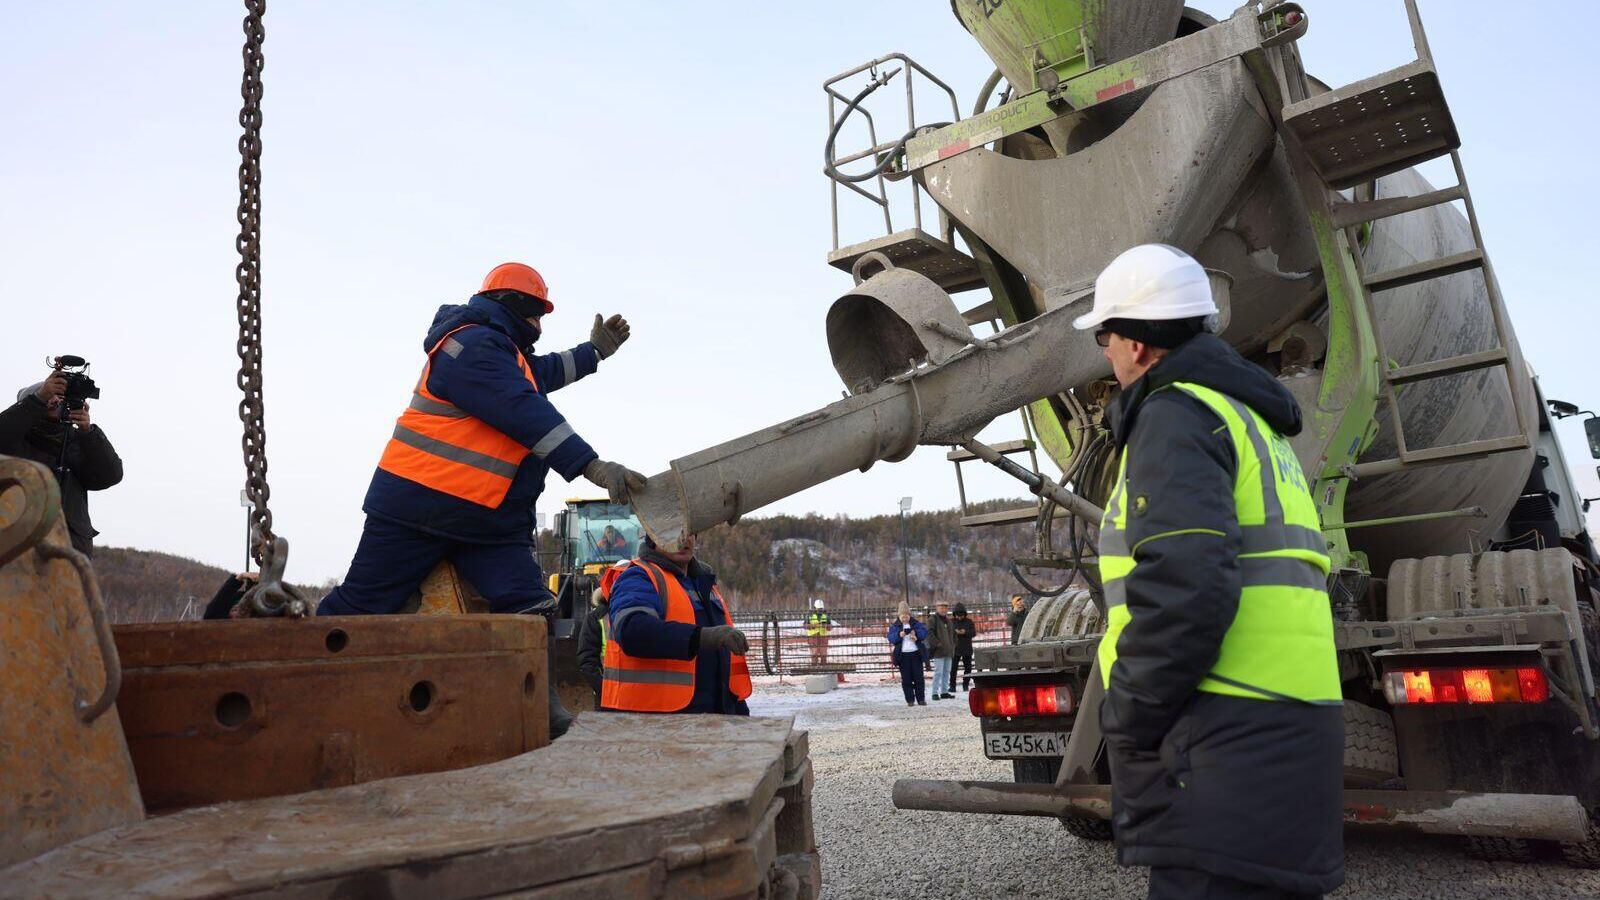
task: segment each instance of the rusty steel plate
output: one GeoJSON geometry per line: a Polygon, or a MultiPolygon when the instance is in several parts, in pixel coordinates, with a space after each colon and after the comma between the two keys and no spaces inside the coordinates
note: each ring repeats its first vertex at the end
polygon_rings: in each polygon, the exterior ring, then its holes
{"type": "Polygon", "coordinates": [[[777,833],[787,806],[781,794],[787,759],[805,746],[792,738],[792,720],[730,716],[585,713],[566,736],[539,751],[460,771],[404,777],[300,795],[191,809],[87,837],[39,858],[0,870],[0,897],[105,898],[316,897],[467,898],[507,895],[532,898],[646,897],[705,898],[775,896],[768,883],[777,862],[777,833]]]}
{"type": "Polygon", "coordinates": [[[548,744],[545,625],[539,616],[426,616],[227,620],[118,626],[115,635],[124,670],[118,709],[145,804],[152,811],[296,793],[402,775],[447,771],[501,760],[548,744]]]}
{"type": "MultiPolygon", "coordinates": [[[[26,528],[29,540],[12,545],[10,561],[0,567],[0,741],[0,867],[26,859],[83,836],[144,818],[127,747],[111,711],[89,719],[84,713],[109,682],[98,647],[85,582],[67,559],[47,557],[47,548],[70,549],[69,536],[54,496],[55,483],[43,466],[36,467],[51,496],[12,490],[0,504],[0,516],[15,524],[48,514],[54,517],[42,542],[34,525],[26,528]]],[[[33,464],[0,457],[0,474],[33,464]]]]}

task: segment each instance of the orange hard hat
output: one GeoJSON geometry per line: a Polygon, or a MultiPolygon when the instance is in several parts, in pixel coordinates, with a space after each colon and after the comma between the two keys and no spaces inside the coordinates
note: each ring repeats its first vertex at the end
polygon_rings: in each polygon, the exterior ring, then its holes
{"type": "Polygon", "coordinates": [[[540,274],[533,268],[525,264],[514,262],[507,262],[497,266],[487,274],[479,291],[485,292],[493,290],[515,290],[534,297],[541,301],[547,314],[553,311],[554,307],[549,301],[546,283],[540,274]]]}

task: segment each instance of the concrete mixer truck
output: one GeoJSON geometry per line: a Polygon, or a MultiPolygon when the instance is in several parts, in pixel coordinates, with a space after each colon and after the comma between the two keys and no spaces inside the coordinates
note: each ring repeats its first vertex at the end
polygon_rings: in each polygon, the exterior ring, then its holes
{"type": "Polygon", "coordinates": [[[1461,144],[1414,0],[1404,0],[1416,57],[1401,67],[1334,89],[1306,73],[1296,43],[1312,23],[1301,3],[1251,3],[1221,21],[1170,0],[953,0],[954,15],[997,66],[970,114],[961,116],[954,91],[906,54],[890,54],[829,79],[825,168],[834,196],[835,247],[827,259],[856,282],[827,312],[826,341],[848,396],[832,405],[674,461],[635,500],[642,521],[662,541],[718,524],[844,473],[942,444],[956,465],[980,459],[1022,480],[1039,500],[1024,509],[966,517],[965,525],[1034,522],[1038,552],[1013,567],[1038,595],[1018,646],[984,652],[970,702],[989,758],[1013,760],[1015,782],[899,782],[894,799],[903,808],[1053,816],[1082,838],[1109,837],[1110,786],[1096,718],[1100,679],[1094,664],[1104,608],[1093,579],[1095,532],[1114,466],[1104,417],[1116,386],[1093,338],[1069,325],[1090,304],[1095,274],[1127,246],[1156,241],[1184,248],[1211,271],[1222,337],[1281,381],[1300,402],[1307,426],[1291,445],[1311,483],[1332,568],[1328,588],[1346,707],[1346,823],[1460,835],[1483,857],[1521,859],[1557,846],[1573,865],[1600,866],[1600,710],[1595,701],[1597,557],[1551,420],[1578,410],[1545,400],[1517,342],[1484,244],[1457,148],[1461,144]],[[839,243],[839,198],[883,206],[884,235],[839,243]],[[906,134],[879,136],[871,107],[901,90],[877,92],[903,72],[906,134]],[[1022,410],[1025,439],[991,446],[975,438],[993,420],[1022,410]],[[895,231],[889,217],[889,189],[912,191],[915,226],[895,231]],[[1435,188],[1414,167],[1448,158],[1457,183],[1435,188]],[[934,92],[941,120],[917,120],[913,81],[934,92]],[[1059,479],[1013,461],[1043,453],[1060,468],[1059,479]],[[838,138],[853,115],[869,146],[850,150],[838,138]],[[937,225],[923,228],[922,197],[937,208],[937,225]]]}

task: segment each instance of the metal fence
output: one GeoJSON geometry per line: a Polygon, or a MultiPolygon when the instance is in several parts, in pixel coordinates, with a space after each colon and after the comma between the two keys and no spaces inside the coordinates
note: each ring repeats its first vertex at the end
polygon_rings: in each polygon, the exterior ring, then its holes
{"type": "MultiPolygon", "coordinates": [[[[746,658],[753,672],[774,675],[800,675],[836,672],[845,674],[894,672],[887,629],[896,616],[896,606],[826,611],[831,622],[825,638],[814,638],[806,634],[809,609],[735,613],[735,623],[748,637],[751,643],[746,658]]],[[[966,603],[968,615],[979,628],[973,643],[975,648],[998,646],[1010,643],[1010,628],[1005,622],[1011,607],[1006,603],[966,603]]],[[[926,623],[927,615],[917,610],[916,617],[926,623]]]]}

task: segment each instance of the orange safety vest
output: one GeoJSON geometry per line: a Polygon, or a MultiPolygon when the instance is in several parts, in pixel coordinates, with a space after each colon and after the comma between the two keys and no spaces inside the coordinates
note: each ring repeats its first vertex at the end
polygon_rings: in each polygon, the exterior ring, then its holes
{"type": "MultiPolygon", "coordinates": [[[[623,651],[612,628],[605,643],[601,706],[608,709],[641,712],[677,712],[690,705],[695,691],[696,659],[681,660],[632,657],[623,651]]],[[[665,621],[697,624],[691,599],[681,583],[651,563],[635,560],[630,563],[645,570],[666,607],[665,621]]],[[[732,654],[728,688],[737,699],[745,700],[753,691],[745,656],[732,654]]],[[[714,585],[713,594],[722,607],[727,624],[733,624],[728,604],[714,585]]],[[[603,591],[609,596],[610,584],[603,579],[603,591]]]]}
{"type": "MultiPolygon", "coordinates": [[[[462,347],[452,336],[471,324],[448,332],[430,351],[409,407],[401,414],[377,467],[423,486],[489,508],[497,508],[506,496],[522,462],[531,451],[527,447],[465,411],[431,394],[427,388],[433,356],[442,349],[454,357],[462,347]]],[[[525,359],[518,352],[516,361],[524,375],[537,392],[539,386],[525,359]]]]}

